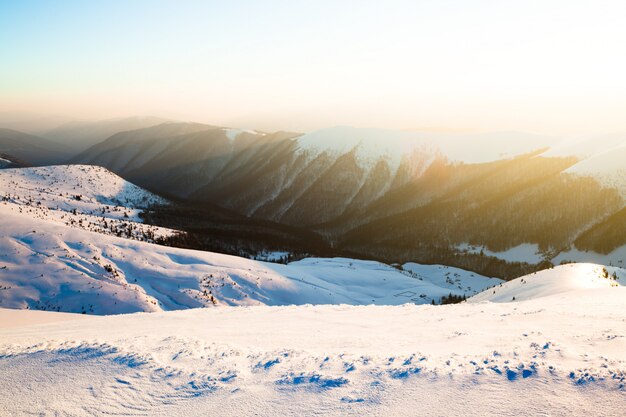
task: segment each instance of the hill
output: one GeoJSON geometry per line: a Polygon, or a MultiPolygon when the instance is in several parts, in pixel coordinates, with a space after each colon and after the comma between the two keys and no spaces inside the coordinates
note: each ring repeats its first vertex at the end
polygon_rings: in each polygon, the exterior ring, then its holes
{"type": "Polygon", "coordinates": [[[136,117],[119,118],[85,122],[69,122],[40,134],[45,138],[49,139],[66,146],[75,154],[81,152],[90,147],[95,145],[113,135],[120,132],[146,128],[166,122],[166,119],[149,116],[134,116],[136,117]]]}
{"type": "Polygon", "coordinates": [[[577,263],[563,265],[550,269],[541,271],[504,283],[470,298],[468,302],[472,303],[485,301],[498,302],[506,302],[531,300],[558,295],[565,293],[578,293],[582,296],[588,296],[589,290],[610,288],[622,286],[626,283],[626,270],[622,268],[590,264],[577,263]]]}
{"type": "Polygon", "coordinates": [[[14,158],[25,161],[27,164],[36,165],[44,165],[62,163],[71,157],[71,150],[65,146],[59,143],[11,129],[0,128],[0,152],[14,158]]]}

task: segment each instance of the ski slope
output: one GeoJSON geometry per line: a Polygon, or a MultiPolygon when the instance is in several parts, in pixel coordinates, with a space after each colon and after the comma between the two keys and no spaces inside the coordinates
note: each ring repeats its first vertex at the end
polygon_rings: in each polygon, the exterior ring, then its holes
{"type": "MultiPolygon", "coordinates": [[[[153,416],[238,415],[274,416],[279,415],[392,415],[396,416],[437,415],[489,416],[546,415],[556,416],[621,415],[626,403],[626,323],[621,312],[626,311],[626,290],[622,286],[588,289],[577,289],[511,303],[476,302],[442,306],[345,306],[230,307],[101,317],[0,309],[0,345],[0,415],[149,415],[153,416]],[[21,326],[11,325],[17,314],[24,315],[21,326]]],[[[564,279],[575,269],[561,269],[564,279]]]]}

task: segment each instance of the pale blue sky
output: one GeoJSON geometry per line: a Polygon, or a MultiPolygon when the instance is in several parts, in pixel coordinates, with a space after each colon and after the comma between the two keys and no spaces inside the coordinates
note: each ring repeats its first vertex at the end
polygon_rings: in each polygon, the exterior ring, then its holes
{"type": "Polygon", "coordinates": [[[470,1],[222,1],[0,1],[0,111],[12,110],[56,113],[78,118],[102,118],[146,114],[254,128],[307,130],[339,124],[401,128],[444,127],[488,130],[505,129],[558,133],[626,131],[626,27],[626,8],[623,1],[470,1]]]}

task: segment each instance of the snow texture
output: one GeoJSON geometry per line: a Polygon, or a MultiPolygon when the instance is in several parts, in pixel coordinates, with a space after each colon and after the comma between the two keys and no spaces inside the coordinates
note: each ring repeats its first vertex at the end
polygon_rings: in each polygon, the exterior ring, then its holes
{"type": "Polygon", "coordinates": [[[22,325],[0,328],[0,415],[146,415],[177,416],[200,415],[330,415],[454,415],[485,416],[548,415],[557,416],[622,415],[625,403],[626,363],[626,324],[621,313],[626,309],[626,289],[598,284],[594,275],[584,279],[592,266],[554,268],[548,275],[536,274],[537,283],[545,276],[552,284],[532,290],[510,288],[508,295],[517,294],[525,301],[494,303],[486,301],[443,306],[345,306],[231,307],[100,317],[78,315],[75,320],[49,312],[0,310],[0,323],[4,324],[23,313],[22,325]]]}

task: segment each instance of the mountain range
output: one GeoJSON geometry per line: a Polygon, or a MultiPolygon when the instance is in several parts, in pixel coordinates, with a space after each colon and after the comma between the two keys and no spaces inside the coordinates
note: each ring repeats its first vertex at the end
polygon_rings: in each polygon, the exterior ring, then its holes
{"type": "MultiPolygon", "coordinates": [[[[293,132],[264,132],[185,122],[161,122],[158,118],[130,119],[102,122],[98,126],[66,125],[42,136],[56,139],[60,148],[73,141],[93,145],[73,155],[49,153],[46,162],[26,151],[16,155],[32,164],[67,162],[102,166],[151,191],[178,201],[182,208],[191,205],[221,208],[244,218],[304,229],[318,235],[334,249],[390,262],[436,262],[472,269],[486,275],[510,277],[529,272],[543,262],[557,263],[564,260],[597,260],[598,255],[615,264],[622,262],[626,237],[623,228],[626,170],[620,165],[626,148],[626,136],[618,134],[588,137],[566,138],[511,132],[459,134],[334,127],[304,134],[293,132]],[[151,126],[115,132],[144,123],[151,126]]],[[[170,209],[165,219],[158,210],[153,213],[153,222],[172,222],[168,226],[176,226],[170,209]]],[[[5,154],[11,154],[10,148],[0,147],[5,154]]],[[[27,146],[38,141],[31,137],[27,146]]]]}

